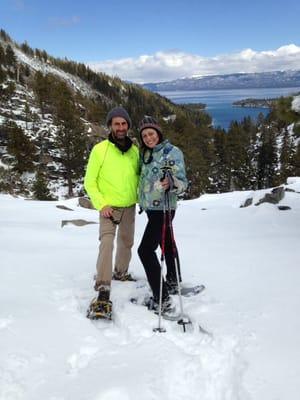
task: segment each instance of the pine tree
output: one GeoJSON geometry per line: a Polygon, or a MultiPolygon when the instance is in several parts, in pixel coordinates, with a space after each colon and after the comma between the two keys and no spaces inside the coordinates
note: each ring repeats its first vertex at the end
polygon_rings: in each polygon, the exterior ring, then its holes
{"type": "Polygon", "coordinates": [[[227,143],[227,135],[224,131],[220,130],[215,130],[213,139],[214,147],[214,155],[212,164],[211,168],[210,179],[211,180],[210,185],[209,192],[225,192],[230,190],[230,182],[229,161],[228,156],[229,158],[227,143]]]}
{"type": "Polygon", "coordinates": [[[34,56],[34,52],[32,48],[28,45],[27,41],[25,41],[25,42],[21,44],[21,49],[24,53],[33,57],[34,56]]]}
{"type": "Polygon", "coordinates": [[[6,65],[15,67],[17,63],[17,60],[14,52],[11,46],[9,45],[7,45],[5,55],[6,65]]]}
{"type": "Polygon", "coordinates": [[[16,88],[14,81],[10,80],[7,83],[6,87],[1,90],[1,97],[0,101],[4,101],[6,104],[6,108],[10,110],[10,114],[12,117],[13,119],[13,103],[11,100],[12,97],[15,92],[16,88]]]}
{"type": "Polygon", "coordinates": [[[12,41],[11,40],[11,39],[9,35],[7,34],[5,30],[1,29],[0,32],[0,38],[1,38],[6,42],[12,41]]]}
{"type": "Polygon", "coordinates": [[[33,186],[33,194],[35,199],[40,200],[51,200],[53,199],[50,192],[45,175],[41,170],[38,170],[33,186]]]}
{"type": "Polygon", "coordinates": [[[293,174],[293,161],[295,156],[296,150],[293,140],[287,129],[285,127],[283,134],[282,142],[279,161],[280,161],[280,182],[286,182],[286,179],[293,174]]]}
{"type": "MultiPolygon", "coordinates": [[[[1,85],[4,81],[5,83],[6,78],[6,74],[4,70],[3,70],[1,66],[0,67],[0,83],[1,85]]],[[[3,89],[1,87],[0,90],[0,96],[1,94],[1,92],[4,93],[3,89]]],[[[1,95],[0,98],[1,99],[2,96],[1,95]]]]}
{"type": "Polygon", "coordinates": [[[22,128],[18,127],[14,122],[9,122],[4,126],[8,134],[7,148],[7,152],[14,157],[13,170],[17,171],[21,173],[34,170],[34,162],[35,158],[36,150],[35,146],[25,134],[22,128]]]}
{"type": "Polygon", "coordinates": [[[24,106],[25,122],[26,129],[28,129],[28,122],[31,121],[31,110],[29,105],[27,101],[26,102],[24,106]]]}
{"type": "Polygon", "coordinates": [[[242,168],[245,163],[245,151],[242,134],[242,131],[238,122],[237,121],[233,121],[230,126],[227,134],[228,148],[228,153],[230,181],[230,190],[235,190],[243,188],[243,184],[241,181],[241,176],[243,176],[242,168]]]}
{"type": "Polygon", "coordinates": [[[249,116],[242,120],[240,125],[242,130],[244,151],[245,151],[244,155],[243,176],[241,179],[243,189],[257,189],[257,153],[257,137],[258,127],[249,116]]]}
{"type": "Polygon", "coordinates": [[[296,176],[300,176],[300,143],[298,143],[293,159],[293,175],[296,176]]]}
{"type": "Polygon", "coordinates": [[[53,78],[50,74],[44,75],[39,71],[38,70],[34,76],[33,83],[33,89],[37,96],[39,104],[42,114],[43,118],[46,111],[46,105],[50,102],[51,96],[51,91],[53,87],[54,83],[54,79],[53,78]]]}
{"type": "Polygon", "coordinates": [[[46,51],[44,49],[41,53],[41,56],[44,62],[46,63],[48,60],[48,55],[46,51]]]}
{"type": "Polygon", "coordinates": [[[258,185],[259,189],[264,188],[271,187],[275,184],[277,176],[277,162],[278,164],[277,155],[277,150],[276,137],[274,131],[272,130],[272,126],[268,125],[262,127],[260,140],[261,142],[259,148],[257,172],[258,174],[258,185]]]}
{"type": "Polygon", "coordinates": [[[230,182],[230,189],[233,190],[240,189],[238,190],[252,189],[256,188],[257,185],[256,180],[256,172],[257,156],[256,152],[257,142],[256,133],[257,127],[250,118],[245,118],[239,123],[235,121],[231,123],[227,136],[228,146],[228,154],[230,182]]]}
{"type": "Polygon", "coordinates": [[[6,60],[5,53],[4,49],[0,43],[0,66],[3,65],[7,64],[6,63],[6,60]]]}
{"type": "Polygon", "coordinates": [[[59,160],[62,166],[63,175],[67,181],[68,187],[68,194],[71,198],[73,195],[74,180],[82,177],[84,172],[84,167],[86,163],[87,149],[87,137],[85,133],[84,127],[78,115],[72,93],[64,82],[57,82],[55,88],[56,96],[54,96],[55,102],[55,120],[58,127],[58,130],[55,141],[55,147],[59,150],[60,154],[59,160]]]}

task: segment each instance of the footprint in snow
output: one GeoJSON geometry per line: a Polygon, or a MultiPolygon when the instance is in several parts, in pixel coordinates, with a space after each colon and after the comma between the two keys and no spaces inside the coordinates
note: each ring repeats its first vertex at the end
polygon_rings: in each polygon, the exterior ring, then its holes
{"type": "Polygon", "coordinates": [[[89,346],[85,346],[80,348],[79,352],[73,354],[68,358],[67,362],[69,366],[69,370],[68,373],[72,375],[76,375],[80,370],[86,368],[89,364],[96,356],[99,351],[99,347],[89,346]]]}
{"type": "Polygon", "coordinates": [[[9,317],[4,318],[0,318],[0,330],[5,329],[11,324],[13,323],[13,318],[9,316],[9,317]]]}

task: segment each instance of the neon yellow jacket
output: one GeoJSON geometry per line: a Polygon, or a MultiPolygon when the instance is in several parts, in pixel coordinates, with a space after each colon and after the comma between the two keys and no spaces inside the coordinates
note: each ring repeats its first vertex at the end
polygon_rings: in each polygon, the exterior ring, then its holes
{"type": "Polygon", "coordinates": [[[104,140],[94,146],[91,152],[88,163],[84,180],[84,187],[90,198],[94,207],[100,211],[104,206],[127,207],[137,203],[137,189],[139,177],[139,152],[137,147],[133,143],[128,151],[122,153],[113,143],[108,140],[104,140]]]}

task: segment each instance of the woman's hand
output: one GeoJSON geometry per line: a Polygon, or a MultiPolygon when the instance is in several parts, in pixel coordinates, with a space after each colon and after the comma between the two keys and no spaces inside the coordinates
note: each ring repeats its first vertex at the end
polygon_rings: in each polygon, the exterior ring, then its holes
{"type": "Polygon", "coordinates": [[[161,186],[164,191],[167,191],[170,187],[169,181],[168,177],[166,177],[161,181],[160,182],[161,186]]]}

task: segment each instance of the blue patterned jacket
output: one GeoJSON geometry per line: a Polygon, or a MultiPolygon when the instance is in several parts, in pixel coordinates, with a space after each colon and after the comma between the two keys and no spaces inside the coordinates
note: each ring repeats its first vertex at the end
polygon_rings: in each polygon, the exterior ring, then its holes
{"type": "MultiPolygon", "coordinates": [[[[159,180],[164,177],[164,168],[167,168],[167,171],[170,172],[174,182],[174,187],[169,192],[169,203],[172,210],[176,209],[177,201],[177,196],[185,191],[187,187],[187,183],[183,153],[179,148],[171,144],[168,140],[165,140],[153,148],[152,156],[152,160],[149,164],[145,164],[142,159],[141,171],[139,185],[139,201],[140,207],[144,210],[163,210],[164,205],[164,191],[159,180]]],[[[151,155],[150,150],[147,150],[145,156],[146,161],[151,155]]]]}

